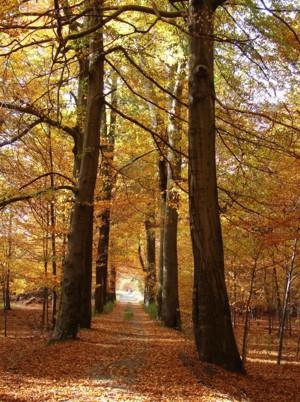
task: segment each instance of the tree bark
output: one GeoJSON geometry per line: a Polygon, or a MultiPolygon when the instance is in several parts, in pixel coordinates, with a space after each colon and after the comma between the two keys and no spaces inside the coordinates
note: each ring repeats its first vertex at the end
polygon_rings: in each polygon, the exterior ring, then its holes
{"type": "MultiPolygon", "coordinates": [[[[159,236],[159,247],[158,270],[158,276],[156,296],[157,310],[157,318],[162,319],[162,301],[163,279],[163,267],[164,245],[165,216],[166,206],[167,176],[167,163],[166,159],[167,151],[167,147],[165,143],[162,139],[155,139],[154,144],[157,150],[157,160],[158,182],[160,193],[160,200],[159,225],[160,229],[159,236]]],[[[154,105],[148,102],[148,107],[152,123],[152,127],[153,131],[158,132],[161,137],[167,142],[166,130],[164,128],[164,122],[154,105]]],[[[146,85],[149,91],[150,96],[155,100],[155,89],[152,83],[146,81],[146,85]]],[[[141,56],[141,62],[143,62],[142,54],[141,56]]]]}
{"type": "MultiPolygon", "coordinates": [[[[52,194],[50,204],[50,222],[51,244],[52,254],[51,258],[52,268],[52,274],[54,279],[56,279],[57,271],[57,264],[56,241],[56,213],[55,200],[55,196],[56,195],[52,194]]],[[[52,289],[52,327],[54,328],[56,320],[57,306],[57,297],[56,286],[54,285],[52,289]]],[[[49,127],[48,137],[49,141],[49,147],[48,152],[49,154],[50,172],[54,172],[53,152],[51,128],[49,127]]],[[[52,190],[55,186],[55,179],[54,174],[50,174],[50,186],[52,190]]]]}
{"type": "Polygon", "coordinates": [[[9,217],[8,239],[7,262],[7,267],[4,280],[4,308],[6,311],[11,309],[10,287],[10,270],[11,260],[13,252],[12,228],[12,221],[13,219],[11,211],[9,217]]]}
{"type": "MultiPolygon", "coordinates": [[[[76,109],[76,134],[74,138],[74,146],[73,150],[74,158],[73,174],[75,179],[79,179],[82,161],[86,122],[87,116],[88,99],[89,77],[89,37],[87,36],[76,41],[74,49],[76,53],[79,68],[78,83],[78,89],[76,101],[77,108],[76,109]]],[[[82,263],[85,268],[85,274],[82,278],[80,309],[80,326],[83,328],[91,328],[91,295],[92,273],[92,259],[91,255],[93,246],[92,242],[93,234],[93,227],[89,227],[87,238],[85,239],[86,245],[86,261],[82,263]]],[[[72,33],[78,33],[80,29],[88,29],[90,22],[89,17],[85,17],[82,28],[74,19],[74,15],[72,9],[69,4],[68,0],[62,0],[62,6],[65,16],[69,21],[72,33]]],[[[93,220],[90,220],[90,224],[93,225],[93,220]]]]}
{"type": "Polygon", "coordinates": [[[146,262],[145,266],[146,270],[145,284],[144,295],[144,303],[147,307],[150,304],[155,302],[155,295],[156,273],[156,257],[155,240],[154,217],[150,216],[145,222],[146,238],[146,262]]]}
{"type": "MultiPolygon", "coordinates": [[[[44,270],[45,280],[47,279],[48,273],[49,248],[49,203],[47,203],[46,206],[46,218],[44,223],[45,227],[45,233],[43,237],[43,252],[44,266],[44,270]]],[[[49,295],[49,291],[47,285],[44,289],[42,315],[42,328],[48,329],[48,319],[49,295]]]]}
{"type": "MultiPolygon", "coordinates": [[[[52,338],[52,342],[76,337],[82,316],[80,306],[83,296],[87,296],[90,301],[89,289],[82,285],[83,278],[91,275],[90,269],[91,265],[86,263],[92,260],[92,247],[87,247],[87,241],[92,244],[91,240],[93,235],[93,213],[94,193],[98,167],[100,135],[101,113],[103,109],[103,79],[104,71],[103,38],[101,30],[91,33],[89,49],[89,68],[88,91],[85,134],[78,186],[72,213],[67,255],[64,261],[60,308],[52,338]]],[[[91,8],[90,26],[96,25],[101,22],[103,1],[93,1],[88,4],[91,8]]],[[[91,308],[83,312],[90,322],[91,308]]]]}
{"type": "Polygon", "coordinates": [[[107,297],[107,301],[114,302],[116,301],[116,268],[114,264],[112,264],[110,265],[109,276],[109,284],[107,297]]]}
{"type": "Polygon", "coordinates": [[[162,318],[162,300],[163,278],[163,273],[164,251],[164,241],[165,225],[166,203],[167,178],[167,163],[165,159],[160,156],[158,159],[159,188],[160,190],[160,232],[159,236],[160,242],[159,252],[158,271],[157,291],[156,295],[157,311],[157,317],[160,321],[162,318]]]}
{"type": "Polygon", "coordinates": [[[233,332],[225,280],[223,248],[218,202],[215,153],[215,134],[214,77],[213,20],[215,8],[217,3],[209,0],[190,0],[189,14],[190,32],[189,110],[189,199],[191,232],[194,261],[193,318],[195,339],[200,360],[218,365],[232,371],[243,372],[243,366],[238,351],[233,332]]]}
{"type": "Polygon", "coordinates": [[[251,271],[250,286],[249,293],[246,305],[245,317],[244,328],[243,338],[242,349],[242,362],[244,363],[246,362],[247,352],[247,346],[248,336],[250,325],[250,308],[253,294],[255,281],[257,264],[257,257],[254,262],[254,264],[251,271]]]}
{"type": "Polygon", "coordinates": [[[275,266],[273,269],[273,277],[275,289],[276,295],[277,314],[278,319],[278,323],[280,323],[281,319],[282,306],[279,289],[278,283],[277,272],[275,266]]]}
{"type": "Polygon", "coordinates": [[[171,147],[168,151],[167,180],[167,186],[164,225],[163,254],[163,275],[162,298],[162,312],[161,316],[162,320],[166,326],[180,329],[181,324],[180,319],[178,284],[178,264],[177,241],[179,194],[177,187],[177,182],[181,177],[181,157],[180,153],[181,143],[181,125],[176,117],[180,117],[182,106],[178,99],[181,99],[182,95],[185,73],[185,61],[177,65],[175,76],[175,83],[173,92],[175,97],[172,101],[170,118],[168,130],[168,141],[171,147]]]}
{"type": "MultiPolygon", "coordinates": [[[[106,302],[108,301],[108,256],[109,246],[110,224],[111,206],[112,194],[114,183],[114,177],[112,167],[114,153],[114,149],[116,125],[116,113],[111,109],[110,116],[110,121],[109,128],[103,136],[102,153],[102,160],[99,174],[101,183],[101,195],[96,199],[104,205],[100,205],[101,211],[98,216],[98,230],[99,234],[96,267],[95,309],[95,313],[102,313],[106,302]]],[[[117,108],[117,96],[116,92],[117,88],[117,80],[115,75],[112,84],[112,98],[111,103],[114,108],[117,108]]]]}
{"type": "MultiPolygon", "coordinates": [[[[292,252],[290,265],[287,270],[286,278],[286,282],[283,306],[279,330],[279,343],[277,361],[278,366],[281,362],[283,346],[284,333],[288,309],[288,303],[290,295],[292,284],[295,266],[297,251],[298,237],[294,241],[292,252]]],[[[299,232],[299,225],[296,232],[297,236],[299,232]]]]}

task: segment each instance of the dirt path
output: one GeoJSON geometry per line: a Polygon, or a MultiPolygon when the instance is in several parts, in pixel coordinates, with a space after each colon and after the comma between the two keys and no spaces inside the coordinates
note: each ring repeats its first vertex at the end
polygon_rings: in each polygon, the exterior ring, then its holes
{"type": "Polygon", "coordinates": [[[0,338],[0,401],[36,402],[53,401],[69,402],[118,401],[241,401],[269,401],[298,402],[300,393],[299,367],[292,366],[279,368],[273,365],[248,365],[248,377],[231,374],[212,366],[203,364],[198,361],[192,340],[186,338],[179,332],[165,328],[150,319],[139,305],[132,305],[118,304],[112,313],[95,317],[92,330],[84,330],[80,332],[80,339],[46,347],[45,337],[37,329],[40,312],[36,310],[15,310],[14,315],[10,317],[10,338],[0,338]]]}

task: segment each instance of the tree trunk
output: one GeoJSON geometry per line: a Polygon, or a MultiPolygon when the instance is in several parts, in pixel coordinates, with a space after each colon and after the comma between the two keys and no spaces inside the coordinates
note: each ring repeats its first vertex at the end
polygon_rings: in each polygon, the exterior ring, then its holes
{"type": "Polygon", "coordinates": [[[108,250],[109,242],[110,220],[110,208],[104,208],[104,210],[100,213],[98,217],[99,225],[99,236],[97,256],[96,267],[96,277],[95,300],[95,313],[102,313],[107,297],[107,289],[108,267],[108,250]]]}
{"type": "MultiPolygon", "coordinates": [[[[162,319],[162,301],[163,279],[163,267],[164,245],[165,214],[166,208],[167,175],[167,162],[166,158],[167,152],[167,147],[163,139],[167,141],[166,130],[164,126],[164,121],[157,110],[154,105],[148,102],[148,107],[152,125],[152,130],[158,133],[162,139],[155,139],[154,144],[157,150],[157,160],[158,182],[160,193],[160,200],[159,225],[160,229],[159,238],[159,247],[158,270],[158,276],[156,296],[157,310],[157,318],[162,319]]],[[[145,85],[148,88],[150,97],[155,100],[156,95],[153,83],[147,81],[145,85]]],[[[141,54],[141,62],[143,62],[143,58],[141,54]]]]}
{"type": "Polygon", "coordinates": [[[214,61],[213,38],[213,19],[216,2],[208,0],[190,0],[189,16],[190,26],[190,65],[189,88],[189,156],[190,160],[189,173],[189,194],[191,234],[194,259],[193,319],[195,339],[200,360],[219,365],[229,370],[241,372],[243,368],[234,337],[225,281],[223,248],[218,201],[216,173],[215,150],[215,133],[214,78],[213,65],[214,61]]]}
{"type": "MultiPolygon", "coordinates": [[[[78,84],[78,89],[76,101],[76,116],[77,120],[76,125],[76,135],[74,139],[74,149],[73,147],[74,161],[73,174],[75,179],[79,179],[82,160],[86,124],[87,116],[88,98],[89,78],[89,59],[88,55],[89,49],[89,37],[86,36],[77,40],[76,47],[76,55],[79,67],[78,84]]],[[[93,225],[93,220],[90,220],[91,227],[88,228],[88,233],[85,240],[86,248],[85,255],[87,260],[82,263],[85,268],[85,273],[82,278],[80,308],[80,328],[91,328],[91,293],[92,275],[93,225]]],[[[63,0],[62,5],[64,13],[69,22],[72,33],[77,33],[82,29],[88,29],[90,21],[89,17],[85,17],[81,29],[74,19],[74,15],[72,7],[70,7],[68,0],[63,0]]],[[[55,303],[56,295],[54,294],[53,302],[55,303]]],[[[89,5],[89,1],[85,4],[89,5]]]]}
{"type": "MultiPolygon", "coordinates": [[[[49,215],[49,205],[47,202],[46,207],[46,220],[45,224],[46,230],[45,234],[43,238],[43,249],[44,267],[44,271],[45,279],[47,279],[48,273],[49,248],[49,215]]],[[[44,329],[48,329],[48,318],[49,293],[47,285],[44,289],[43,299],[42,318],[42,328],[44,329]]]]}
{"type": "MultiPolygon", "coordinates": [[[[56,195],[52,194],[50,205],[50,218],[51,240],[51,244],[52,254],[51,258],[52,266],[52,274],[54,279],[56,279],[57,272],[56,237],[56,215],[55,200],[55,196],[56,195]]],[[[57,299],[56,286],[54,285],[52,289],[52,326],[54,329],[56,319],[57,305],[57,299]]],[[[50,172],[54,172],[53,153],[52,142],[51,129],[49,126],[49,152],[50,172]]],[[[55,187],[55,181],[54,174],[50,174],[50,187],[53,188],[55,187]]]]}
{"type": "Polygon", "coordinates": [[[181,125],[175,116],[180,117],[182,106],[178,99],[180,100],[182,96],[186,64],[182,62],[177,64],[176,80],[173,92],[176,97],[172,100],[170,120],[168,130],[168,141],[171,147],[168,151],[167,180],[167,187],[164,226],[163,255],[163,276],[162,299],[162,312],[161,316],[162,320],[166,326],[180,329],[181,324],[180,319],[179,301],[178,288],[178,264],[177,241],[178,216],[179,200],[179,193],[177,189],[177,182],[181,177],[181,157],[180,153],[181,143],[181,125]]]}
{"type": "Polygon", "coordinates": [[[157,311],[157,317],[160,321],[162,318],[162,300],[163,278],[163,272],[164,250],[165,214],[166,214],[166,201],[167,179],[167,163],[165,159],[159,156],[158,161],[159,184],[160,194],[160,242],[159,253],[158,272],[157,291],[156,295],[157,311]]]}
{"type": "Polygon", "coordinates": [[[107,297],[107,301],[114,302],[116,301],[116,269],[114,264],[112,264],[110,265],[109,276],[109,284],[107,297]]]}
{"type": "Polygon", "coordinates": [[[8,311],[5,306],[6,304],[5,297],[5,293],[6,279],[4,274],[3,281],[2,289],[3,293],[2,292],[3,300],[3,321],[4,333],[4,337],[8,336],[7,335],[7,331],[8,317],[8,311]]]}
{"type": "Polygon", "coordinates": [[[147,307],[150,304],[155,302],[155,294],[156,272],[155,241],[154,218],[155,217],[151,216],[145,221],[146,239],[146,262],[145,266],[146,270],[145,284],[144,295],[144,303],[147,307]]]}
{"type": "Polygon", "coordinates": [[[273,325],[272,315],[273,311],[273,288],[270,295],[270,292],[268,287],[267,274],[267,270],[265,267],[264,272],[264,288],[265,298],[267,306],[268,318],[268,333],[270,334],[272,333],[273,325]]]}
{"type": "MultiPolygon", "coordinates": [[[[80,173],[82,165],[82,155],[86,132],[85,128],[87,117],[87,112],[90,80],[89,82],[89,58],[86,56],[89,48],[89,43],[88,36],[80,40],[80,48],[77,54],[79,69],[78,96],[77,103],[77,139],[74,148],[74,172],[75,178],[80,177],[80,173]]],[[[86,248],[85,253],[86,260],[83,263],[85,273],[82,279],[80,310],[80,328],[91,328],[91,297],[92,275],[92,263],[93,241],[93,216],[89,218],[90,225],[85,241],[86,248]]],[[[88,27],[88,18],[85,18],[84,27],[88,27]]]]}
{"type": "Polygon", "coordinates": [[[280,323],[281,319],[282,306],[281,302],[279,289],[277,276],[277,272],[275,266],[273,269],[273,276],[275,288],[276,296],[277,311],[278,323],[280,323]]]}
{"type": "Polygon", "coordinates": [[[284,302],[282,311],[280,324],[279,331],[279,343],[277,360],[277,364],[280,364],[281,362],[283,346],[284,334],[285,327],[287,315],[288,300],[289,298],[292,280],[291,270],[287,274],[287,278],[285,291],[284,302]]]}
{"type": "MultiPolygon", "coordinates": [[[[101,185],[100,184],[101,194],[97,199],[100,203],[100,207],[101,211],[98,216],[98,230],[99,234],[96,267],[95,309],[95,313],[102,313],[105,304],[108,300],[108,256],[109,246],[110,224],[111,206],[112,194],[114,183],[114,176],[112,168],[114,153],[114,149],[116,125],[116,113],[111,109],[109,129],[104,131],[102,148],[102,160],[99,174],[101,185]]],[[[115,75],[112,84],[112,98],[111,103],[114,108],[117,108],[117,96],[116,92],[117,88],[117,79],[115,75]]]]}
{"type": "MultiPolygon", "coordinates": [[[[290,266],[288,267],[286,284],[285,291],[283,307],[281,317],[279,332],[279,343],[277,360],[277,364],[280,364],[282,356],[283,344],[284,335],[286,319],[287,317],[288,303],[290,295],[292,284],[296,258],[297,254],[297,249],[298,239],[297,237],[294,241],[292,252],[291,261],[290,266]]],[[[298,226],[296,233],[298,235],[300,227],[298,226]]]]}
{"type": "MultiPolygon", "coordinates": [[[[103,77],[104,73],[103,36],[101,31],[95,31],[90,38],[90,42],[88,92],[85,133],[78,186],[72,213],[67,255],[64,264],[60,308],[52,338],[55,341],[76,337],[82,316],[80,306],[82,298],[91,290],[82,285],[83,278],[91,276],[90,266],[86,267],[86,261],[90,262],[92,258],[92,247],[87,247],[87,241],[91,241],[93,234],[93,213],[94,193],[98,167],[100,134],[101,114],[103,107],[103,77]]],[[[102,21],[102,1],[94,1],[90,3],[91,9],[90,25],[94,26],[102,21]]],[[[91,308],[83,312],[90,321],[91,308]]]]}
{"type": "MultiPolygon", "coordinates": [[[[235,306],[237,301],[237,269],[235,264],[233,274],[233,306],[235,306]]],[[[235,328],[237,323],[236,322],[237,317],[236,315],[236,311],[235,307],[233,307],[231,312],[232,316],[233,326],[235,328]]]]}
{"type": "Polygon", "coordinates": [[[242,362],[244,363],[246,362],[247,352],[247,346],[248,336],[250,325],[250,309],[253,293],[255,280],[257,263],[257,259],[256,258],[251,272],[250,285],[249,293],[246,305],[245,317],[244,328],[243,338],[242,349],[242,362]]]}
{"type": "Polygon", "coordinates": [[[11,260],[13,252],[12,228],[12,222],[13,218],[12,213],[11,211],[9,217],[8,239],[8,243],[7,256],[6,255],[7,261],[7,266],[5,274],[4,282],[4,308],[7,312],[7,310],[11,310],[10,289],[10,272],[11,260]]]}

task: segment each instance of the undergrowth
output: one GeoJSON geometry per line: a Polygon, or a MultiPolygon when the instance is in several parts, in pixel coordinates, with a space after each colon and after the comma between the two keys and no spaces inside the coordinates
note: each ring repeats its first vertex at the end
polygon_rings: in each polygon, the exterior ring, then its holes
{"type": "Polygon", "coordinates": [[[130,320],[132,319],[134,314],[132,308],[129,306],[127,306],[124,312],[124,319],[126,320],[130,320]]]}
{"type": "Polygon", "coordinates": [[[144,308],[146,312],[150,317],[152,320],[156,320],[157,318],[157,305],[154,303],[150,303],[150,304],[146,306],[145,304],[144,307],[144,308]]]}
{"type": "Polygon", "coordinates": [[[110,301],[108,302],[104,305],[103,312],[105,314],[111,313],[113,310],[115,306],[115,302],[110,301]]]}

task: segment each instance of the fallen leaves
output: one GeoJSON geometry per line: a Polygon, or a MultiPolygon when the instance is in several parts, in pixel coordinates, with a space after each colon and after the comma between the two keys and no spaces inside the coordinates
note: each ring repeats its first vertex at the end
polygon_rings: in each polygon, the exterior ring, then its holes
{"type": "Polygon", "coordinates": [[[45,334],[40,331],[39,326],[41,312],[37,309],[24,307],[10,311],[9,338],[0,337],[0,401],[34,402],[55,401],[65,402],[128,401],[206,401],[276,401],[295,402],[300,394],[300,366],[285,365],[279,367],[273,364],[257,363],[247,363],[247,377],[227,372],[217,367],[199,362],[192,340],[178,332],[164,327],[148,318],[141,306],[131,305],[132,315],[130,320],[125,320],[126,305],[119,304],[112,313],[95,317],[92,330],[81,330],[79,340],[47,346],[45,334]]]}

